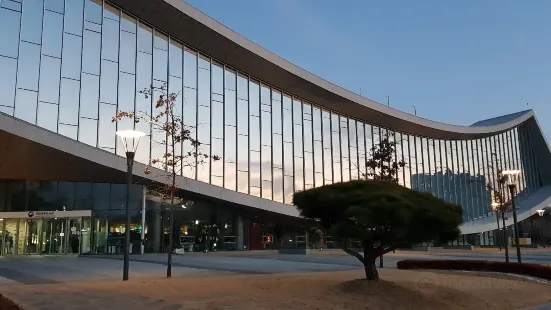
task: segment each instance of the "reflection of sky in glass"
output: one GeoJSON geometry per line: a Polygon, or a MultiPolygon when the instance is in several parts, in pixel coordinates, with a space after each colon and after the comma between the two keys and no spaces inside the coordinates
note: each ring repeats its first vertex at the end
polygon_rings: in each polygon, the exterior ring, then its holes
{"type": "MultiPolygon", "coordinates": [[[[406,133],[396,133],[337,114],[251,79],[245,73],[236,71],[145,25],[99,0],[26,0],[22,5],[16,2],[2,2],[0,6],[0,111],[90,145],[121,155],[123,151],[115,135],[116,130],[134,127],[148,134],[147,143],[141,143],[135,159],[146,164],[164,154],[164,134],[151,129],[148,124],[125,121],[117,124],[110,121],[117,111],[152,112],[155,98],[146,98],[137,91],[168,83],[169,91],[178,93],[176,113],[202,144],[201,153],[222,156],[220,161],[206,161],[198,166],[193,158],[177,169],[185,176],[241,192],[291,204],[293,191],[359,178],[366,172],[365,162],[370,156],[372,147],[388,134],[390,139],[397,142],[397,160],[404,160],[406,166],[398,173],[399,183],[464,205],[466,220],[487,215],[491,198],[483,184],[496,182],[496,166],[521,169],[523,173],[518,185],[519,193],[533,193],[540,185],[530,138],[525,128],[520,127],[496,136],[470,141],[443,141],[411,136],[406,133]]],[[[193,151],[189,144],[177,145],[177,154],[193,151]]]]}

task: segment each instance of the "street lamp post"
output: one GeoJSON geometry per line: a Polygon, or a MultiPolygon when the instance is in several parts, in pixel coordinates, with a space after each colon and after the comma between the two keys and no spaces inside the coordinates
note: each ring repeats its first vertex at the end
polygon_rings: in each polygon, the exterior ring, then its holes
{"type": "Polygon", "coordinates": [[[544,208],[536,211],[541,218],[540,225],[541,232],[543,245],[545,248],[546,244],[545,235],[543,231],[544,229],[544,218],[543,218],[546,214],[549,216],[551,216],[551,206],[548,206],[544,208]]]}
{"type": "Polygon", "coordinates": [[[130,213],[129,208],[130,196],[130,192],[132,181],[132,171],[135,153],[137,149],[140,139],[146,134],[142,132],[133,130],[116,131],[116,135],[120,137],[126,154],[127,162],[127,178],[126,201],[126,212],[125,235],[124,255],[123,276],[123,281],[127,281],[129,277],[129,258],[130,236],[130,213]]]}
{"type": "Polygon", "coordinates": [[[493,211],[495,212],[496,216],[497,228],[497,232],[496,237],[497,235],[496,241],[498,244],[500,251],[502,250],[501,243],[499,240],[500,229],[499,218],[500,204],[496,202],[492,202],[491,206],[493,211]]]}
{"type": "Polygon", "coordinates": [[[545,247],[545,243],[543,231],[543,217],[545,214],[545,210],[541,209],[540,210],[536,210],[537,213],[540,217],[540,230],[541,240],[543,244],[543,247],[545,247]]]}
{"type": "Polygon", "coordinates": [[[501,173],[507,177],[507,184],[510,192],[512,208],[514,225],[514,233],[518,263],[522,263],[521,254],[519,240],[519,236],[517,216],[516,209],[515,197],[516,191],[516,178],[519,176],[520,172],[519,170],[508,170],[501,173]]]}

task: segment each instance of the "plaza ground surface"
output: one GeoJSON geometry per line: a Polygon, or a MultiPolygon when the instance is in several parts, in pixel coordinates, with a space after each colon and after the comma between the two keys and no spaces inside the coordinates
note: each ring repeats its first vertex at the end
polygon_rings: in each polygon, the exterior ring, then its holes
{"type": "MultiPolygon", "coordinates": [[[[522,279],[484,274],[480,275],[422,271],[401,271],[395,269],[396,261],[409,258],[474,259],[503,260],[502,252],[453,251],[432,253],[401,251],[385,256],[380,285],[367,284],[357,280],[363,277],[361,264],[354,258],[337,251],[316,251],[309,255],[283,255],[267,252],[239,252],[197,253],[174,256],[173,279],[162,279],[166,273],[166,254],[131,255],[130,274],[131,281],[122,284],[122,256],[67,257],[37,256],[0,258],[0,293],[20,303],[27,309],[109,309],[129,306],[138,309],[291,309],[397,309],[405,308],[448,309],[475,307],[479,309],[519,309],[540,304],[551,303],[551,285],[526,281],[522,279]]],[[[551,250],[524,251],[523,262],[551,264],[551,250]]],[[[511,261],[517,259],[511,254],[511,261]]]]}

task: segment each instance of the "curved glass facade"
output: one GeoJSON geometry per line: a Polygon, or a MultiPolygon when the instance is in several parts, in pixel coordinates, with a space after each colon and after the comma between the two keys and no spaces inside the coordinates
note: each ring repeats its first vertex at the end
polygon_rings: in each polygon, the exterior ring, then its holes
{"type": "MultiPolygon", "coordinates": [[[[365,171],[364,163],[374,145],[386,137],[397,142],[396,159],[406,161],[406,167],[398,175],[400,184],[421,191],[431,192],[438,197],[463,205],[465,221],[488,216],[491,197],[486,188],[487,183],[495,184],[495,169],[522,169],[522,177],[517,185],[520,195],[529,195],[542,186],[529,133],[523,126],[487,138],[449,141],[416,136],[371,124],[325,109],[281,89],[277,89],[220,62],[158,31],[139,20],[100,0],[0,0],[0,111],[52,131],[109,152],[124,155],[124,150],[114,134],[119,129],[135,128],[150,134],[148,141],[159,140],[146,124],[127,122],[115,123],[111,121],[117,111],[133,111],[152,112],[155,98],[146,98],[137,91],[167,83],[170,92],[179,93],[180,111],[184,123],[192,128],[205,153],[221,156],[222,160],[181,170],[183,176],[232,190],[284,203],[291,204],[293,192],[318,186],[360,178],[365,171]]],[[[135,160],[146,164],[164,154],[163,146],[154,142],[140,144],[135,160]]],[[[179,152],[188,152],[187,145],[183,145],[179,152]]]]}

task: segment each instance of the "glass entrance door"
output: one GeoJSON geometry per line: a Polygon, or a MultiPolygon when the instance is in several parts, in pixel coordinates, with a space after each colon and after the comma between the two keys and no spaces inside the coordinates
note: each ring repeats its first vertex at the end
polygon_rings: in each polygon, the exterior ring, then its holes
{"type": "Polygon", "coordinates": [[[42,241],[41,254],[66,254],[66,237],[67,219],[45,219],[43,224],[42,235],[42,241]]]}
{"type": "Polygon", "coordinates": [[[1,217],[0,220],[0,256],[4,256],[5,255],[4,253],[6,238],[4,225],[4,221],[1,217]]]}
{"type": "Polygon", "coordinates": [[[40,238],[42,225],[42,220],[27,220],[26,241],[26,249],[25,254],[40,254],[40,238]]]}
{"type": "Polygon", "coordinates": [[[2,221],[4,226],[3,233],[2,251],[3,255],[9,255],[16,254],[17,247],[19,220],[15,219],[5,219],[2,221]]]}
{"type": "Polygon", "coordinates": [[[69,219],[69,226],[70,228],[69,233],[69,237],[68,241],[69,245],[68,249],[68,253],[75,254],[80,254],[81,250],[81,237],[82,219],[78,218],[80,219],[69,219]]]}
{"type": "Polygon", "coordinates": [[[0,256],[11,255],[36,255],[81,254],[87,254],[91,252],[91,241],[94,234],[91,228],[92,224],[92,218],[88,217],[69,218],[67,217],[45,218],[38,218],[0,218],[0,256]]]}

